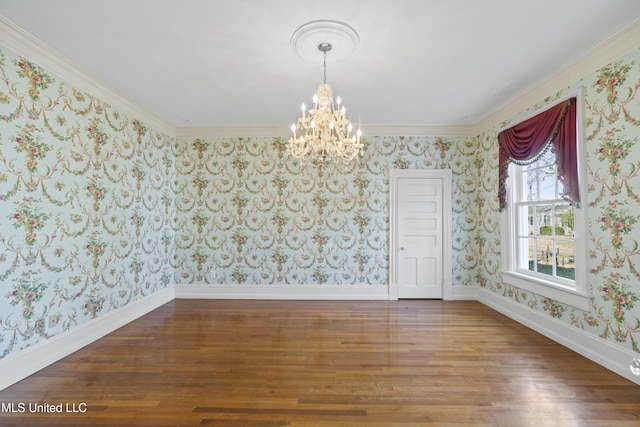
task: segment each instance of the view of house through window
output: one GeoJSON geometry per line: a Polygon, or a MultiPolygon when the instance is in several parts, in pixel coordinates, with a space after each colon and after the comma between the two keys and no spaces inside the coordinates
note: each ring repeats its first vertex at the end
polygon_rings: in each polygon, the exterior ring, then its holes
{"type": "Polygon", "coordinates": [[[556,174],[555,155],[549,147],[535,162],[525,166],[516,166],[517,171],[514,177],[519,181],[514,201],[516,216],[517,242],[516,247],[517,268],[520,272],[543,276],[558,282],[569,281],[573,282],[575,278],[574,217],[574,207],[562,198],[562,187],[556,174]]]}

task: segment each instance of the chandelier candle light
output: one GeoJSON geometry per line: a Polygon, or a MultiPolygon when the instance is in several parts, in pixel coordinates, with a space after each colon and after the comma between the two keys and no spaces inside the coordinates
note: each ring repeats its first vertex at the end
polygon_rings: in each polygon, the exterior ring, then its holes
{"type": "Polygon", "coordinates": [[[316,165],[323,164],[332,159],[338,164],[346,166],[356,157],[363,154],[364,145],[360,142],[361,132],[360,128],[354,135],[352,125],[346,116],[346,108],[342,106],[339,95],[336,99],[337,108],[334,108],[333,92],[331,86],[326,83],[326,60],[327,54],[332,48],[331,43],[320,43],[317,48],[324,54],[324,82],[319,87],[313,98],[314,107],[306,113],[306,106],[302,103],[302,115],[295,124],[291,127],[293,134],[289,141],[288,148],[290,155],[302,161],[307,161],[316,165]]]}

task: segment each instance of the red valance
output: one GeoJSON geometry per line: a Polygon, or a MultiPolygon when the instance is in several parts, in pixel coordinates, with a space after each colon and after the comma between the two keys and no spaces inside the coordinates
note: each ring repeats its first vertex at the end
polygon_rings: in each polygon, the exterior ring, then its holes
{"type": "Polygon", "coordinates": [[[498,136],[500,148],[499,157],[499,193],[500,211],[506,207],[506,180],[508,176],[508,162],[515,162],[519,164],[526,164],[533,163],[549,144],[553,144],[552,149],[556,157],[556,167],[559,180],[563,186],[564,197],[575,204],[579,204],[577,154],[576,127],[576,98],[574,97],[512,127],[500,132],[498,136]]]}

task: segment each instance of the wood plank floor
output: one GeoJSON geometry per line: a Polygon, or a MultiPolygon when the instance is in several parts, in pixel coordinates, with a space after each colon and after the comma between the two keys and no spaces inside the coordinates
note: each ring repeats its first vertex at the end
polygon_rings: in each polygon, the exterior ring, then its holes
{"type": "Polygon", "coordinates": [[[640,426],[640,387],[478,303],[466,301],[269,301],[175,300],[1,392],[0,425],[98,425],[157,426],[161,425],[226,426],[411,426],[640,426]],[[41,412],[48,408],[57,409],[63,403],[63,413],[41,412]],[[16,411],[23,407],[24,413],[8,413],[11,403],[16,411]]]}

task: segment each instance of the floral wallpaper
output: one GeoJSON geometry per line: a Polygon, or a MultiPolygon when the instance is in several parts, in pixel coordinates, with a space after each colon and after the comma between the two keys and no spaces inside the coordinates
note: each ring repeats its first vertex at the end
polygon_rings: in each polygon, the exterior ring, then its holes
{"type": "Polygon", "coordinates": [[[177,283],[276,284],[387,285],[389,277],[388,241],[389,233],[389,168],[451,168],[454,176],[453,224],[454,234],[454,284],[472,285],[475,254],[475,226],[478,204],[475,194],[480,165],[473,159],[476,148],[475,138],[413,137],[368,137],[362,159],[344,169],[333,166],[319,169],[292,159],[286,154],[286,141],[279,138],[196,139],[180,141],[177,150],[176,208],[177,212],[175,264],[177,283]]]}
{"type": "Polygon", "coordinates": [[[618,61],[607,65],[538,105],[531,107],[529,112],[580,87],[584,89],[585,101],[584,110],[586,133],[586,140],[590,251],[589,267],[591,292],[593,299],[591,312],[582,311],[542,296],[529,293],[501,283],[494,267],[500,260],[500,242],[493,237],[499,233],[496,199],[497,177],[493,172],[497,166],[497,127],[480,135],[478,155],[490,166],[480,181],[491,183],[481,189],[482,197],[489,206],[488,214],[482,218],[480,245],[488,256],[478,272],[480,286],[484,287],[605,339],[611,340],[635,352],[640,352],[638,341],[640,337],[640,189],[640,79],[640,51],[636,50],[618,61]]]}
{"type": "Polygon", "coordinates": [[[90,95],[77,90],[31,62],[6,50],[0,50],[0,354],[3,357],[172,284],[174,196],[170,188],[175,168],[172,137],[158,133],[90,95]]]}

